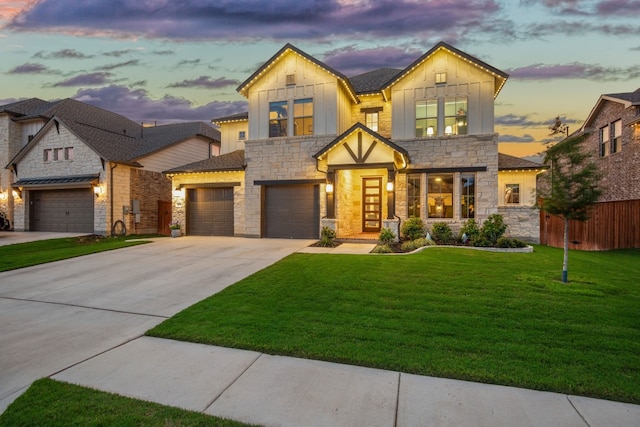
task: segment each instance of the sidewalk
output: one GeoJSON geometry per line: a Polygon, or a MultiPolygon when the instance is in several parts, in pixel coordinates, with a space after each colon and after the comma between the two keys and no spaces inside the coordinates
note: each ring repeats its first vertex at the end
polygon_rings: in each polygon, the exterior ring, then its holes
{"type": "Polygon", "coordinates": [[[174,341],[143,336],[54,375],[53,378],[123,395],[188,409],[235,420],[267,426],[386,426],[579,426],[636,427],[640,425],[640,406],[568,395],[413,375],[389,371],[287,357],[269,355],[256,352],[174,341]]]}

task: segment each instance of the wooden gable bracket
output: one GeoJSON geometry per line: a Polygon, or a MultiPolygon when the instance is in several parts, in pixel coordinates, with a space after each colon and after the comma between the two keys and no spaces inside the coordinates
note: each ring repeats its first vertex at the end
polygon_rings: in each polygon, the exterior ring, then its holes
{"type": "Polygon", "coordinates": [[[358,132],[358,151],[357,156],[353,151],[346,143],[343,145],[356,164],[365,164],[367,159],[377,144],[377,141],[374,140],[370,145],[364,155],[362,154],[363,146],[362,136],[362,132],[358,132]]]}

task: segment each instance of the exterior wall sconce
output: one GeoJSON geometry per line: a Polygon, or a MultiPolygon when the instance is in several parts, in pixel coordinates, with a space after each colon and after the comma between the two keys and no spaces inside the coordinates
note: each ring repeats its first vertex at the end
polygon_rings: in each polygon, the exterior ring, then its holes
{"type": "Polygon", "coordinates": [[[394,185],[393,181],[388,181],[386,184],[386,189],[389,193],[390,192],[394,191],[394,185]]]}
{"type": "Polygon", "coordinates": [[[433,136],[434,134],[434,130],[433,126],[430,126],[428,127],[426,132],[427,136],[433,136]]]}
{"type": "Polygon", "coordinates": [[[19,189],[14,189],[12,192],[14,198],[22,199],[21,198],[21,190],[19,189]]]}
{"type": "Polygon", "coordinates": [[[176,188],[173,192],[173,197],[178,198],[184,198],[184,193],[182,189],[180,188],[176,188]]]}
{"type": "Polygon", "coordinates": [[[93,186],[93,191],[96,197],[99,197],[104,191],[102,186],[100,185],[95,185],[97,186],[93,186]]]}
{"type": "Polygon", "coordinates": [[[7,198],[7,194],[4,193],[6,192],[0,191],[0,200],[6,200],[7,198]]]}
{"type": "Polygon", "coordinates": [[[325,189],[327,194],[333,194],[334,190],[334,188],[333,183],[329,182],[328,182],[325,189]]]}
{"type": "Polygon", "coordinates": [[[452,126],[446,126],[445,129],[445,134],[447,135],[451,135],[453,133],[452,126]]]}

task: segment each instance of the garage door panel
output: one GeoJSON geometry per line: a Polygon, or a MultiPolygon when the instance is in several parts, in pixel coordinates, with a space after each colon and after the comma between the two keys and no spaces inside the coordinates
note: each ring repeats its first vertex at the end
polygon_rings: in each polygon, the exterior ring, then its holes
{"type": "Polygon", "coordinates": [[[265,187],[265,236],[272,238],[305,238],[316,239],[319,235],[319,185],[274,185],[265,187]]]}
{"type": "Polygon", "coordinates": [[[30,230],[40,231],[94,233],[94,195],[89,187],[88,189],[51,190],[41,191],[30,191],[30,230]]]}
{"type": "Polygon", "coordinates": [[[203,235],[234,236],[234,214],[233,187],[225,187],[223,188],[197,188],[188,190],[188,234],[193,235],[203,235]]]}

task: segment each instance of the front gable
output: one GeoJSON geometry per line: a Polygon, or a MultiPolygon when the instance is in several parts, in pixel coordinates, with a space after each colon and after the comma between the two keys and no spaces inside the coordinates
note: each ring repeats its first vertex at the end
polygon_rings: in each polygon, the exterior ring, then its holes
{"type": "Polygon", "coordinates": [[[317,153],[312,156],[319,161],[326,161],[327,166],[331,169],[350,168],[368,168],[393,165],[396,170],[406,168],[409,161],[408,153],[402,148],[368,128],[358,123],[324,147],[317,153]]]}

